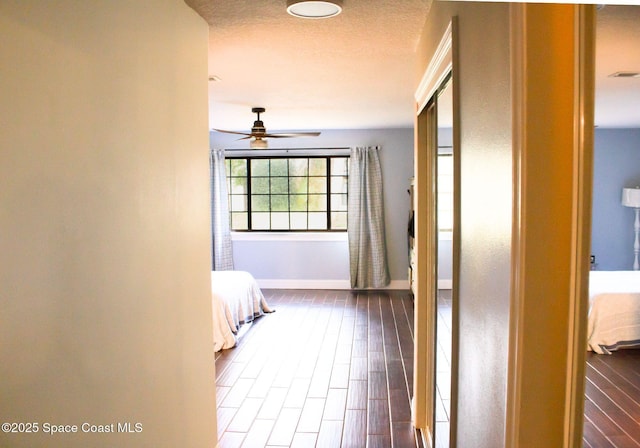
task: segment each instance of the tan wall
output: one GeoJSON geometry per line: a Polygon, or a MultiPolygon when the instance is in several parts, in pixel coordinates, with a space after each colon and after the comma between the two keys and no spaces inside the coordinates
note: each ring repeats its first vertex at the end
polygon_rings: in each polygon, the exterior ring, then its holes
{"type": "Polygon", "coordinates": [[[0,205],[0,421],[40,424],[38,434],[0,434],[0,446],[133,447],[210,447],[216,444],[214,370],[211,335],[208,181],[207,54],[208,29],[204,21],[180,0],[133,1],[119,0],[100,1],[66,0],[51,2],[1,2],[0,7],[0,205]],[[128,422],[142,424],[142,433],[89,434],[43,435],[44,425],[115,425],[128,422]]]}

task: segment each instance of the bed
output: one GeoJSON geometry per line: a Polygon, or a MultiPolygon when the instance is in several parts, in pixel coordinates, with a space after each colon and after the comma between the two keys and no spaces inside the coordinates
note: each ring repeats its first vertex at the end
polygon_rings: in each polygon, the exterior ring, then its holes
{"type": "Polygon", "coordinates": [[[589,281],[589,303],[588,334],[588,349],[601,354],[609,354],[617,349],[629,347],[640,346],[640,271],[591,271],[589,281]]]}
{"type": "Polygon", "coordinates": [[[213,321],[213,331],[214,351],[218,351],[234,347],[237,342],[237,334],[242,324],[251,322],[258,317],[273,311],[268,305],[256,281],[250,273],[243,271],[212,271],[211,277],[213,321]]]}

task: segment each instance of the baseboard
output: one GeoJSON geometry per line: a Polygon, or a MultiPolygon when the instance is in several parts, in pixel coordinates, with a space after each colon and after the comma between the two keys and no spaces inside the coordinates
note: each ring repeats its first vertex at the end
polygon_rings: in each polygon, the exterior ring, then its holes
{"type": "Polygon", "coordinates": [[[439,279],[438,282],[438,289],[452,289],[452,280],[450,279],[439,279]]]}
{"type": "MultiPolygon", "coordinates": [[[[325,280],[303,279],[256,279],[259,286],[265,289],[324,289],[329,290],[333,289],[344,290],[351,290],[350,280],[325,280]]],[[[389,285],[383,288],[376,288],[376,289],[399,290],[409,290],[409,280],[392,280],[389,285]]]]}
{"type": "Polygon", "coordinates": [[[302,279],[255,279],[260,287],[266,289],[350,289],[350,280],[324,280],[302,279]]]}

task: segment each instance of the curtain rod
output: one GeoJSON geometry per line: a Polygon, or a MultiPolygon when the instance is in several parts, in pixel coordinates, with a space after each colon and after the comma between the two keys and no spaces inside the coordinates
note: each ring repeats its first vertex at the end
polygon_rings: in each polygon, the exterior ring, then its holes
{"type": "Polygon", "coordinates": [[[271,156],[280,156],[292,153],[297,153],[301,155],[350,155],[350,147],[334,147],[332,148],[285,148],[263,149],[225,149],[224,152],[230,156],[258,157],[271,156]]]}
{"type": "Polygon", "coordinates": [[[275,148],[261,149],[263,150],[257,149],[235,148],[226,148],[223,150],[232,152],[239,151],[254,151],[252,152],[263,151],[267,152],[270,151],[288,151],[311,150],[350,150],[350,147],[311,147],[309,148],[275,148]]]}

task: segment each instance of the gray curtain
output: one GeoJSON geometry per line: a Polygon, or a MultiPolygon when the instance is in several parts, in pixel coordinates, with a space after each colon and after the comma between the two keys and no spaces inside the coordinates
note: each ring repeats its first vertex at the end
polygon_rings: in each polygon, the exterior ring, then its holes
{"type": "Polygon", "coordinates": [[[225,270],[233,270],[233,258],[229,219],[229,213],[225,161],[224,150],[218,149],[211,149],[210,154],[211,201],[212,245],[212,270],[218,271],[225,270]]]}
{"type": "Polygon", "coordinates": [[[378,147],[356,147],[351,150],[349,174],[348,225],[348,231],[350,262],[351,287],[356,289],[384,287],[390,283],[386,253],[382,177],[378,147]]]}

